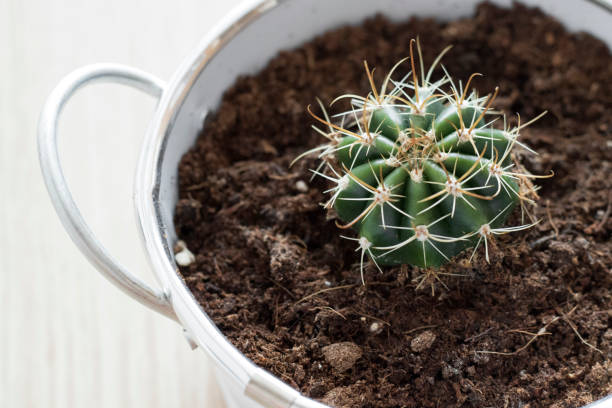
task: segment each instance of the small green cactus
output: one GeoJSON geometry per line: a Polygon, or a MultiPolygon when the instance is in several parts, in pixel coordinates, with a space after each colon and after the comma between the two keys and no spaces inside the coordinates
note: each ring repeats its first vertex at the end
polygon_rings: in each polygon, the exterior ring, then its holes
{"type": "Polygon", "coordinates": [[[499,89],[487,97],[479,97],[474,91],[468,92],[471,81],[480,74],[473,74],[464,86],[459,82],[457,87],[445,68],[443,78],[431,83],[432,73],[449,47],[438,56],[425,75],[420,47],[416,41],[420,62],[421,74],[419,79],[415,67],[413,40],[410,45],[411,72],[397,82],[390,77],[403,60],[394,66],[378,91],[368,64],[363,62],[372,90],[367,96],[343,95],[332,103],[344,98],[351,99],[351,110],[334,115],[336,124],[331,120],[320,101],[324,117],[317,116],[308,108],[310,114],[326,126],[325,130],[312,126],[316,131],[327,138],[329,142],[304,154],[317,153],[323,162],[313,173],[334,183],[327,192],[332,196],[323,206],[329,209],[333,207],[344,224],[336,223],[342,229],[354,228],[358,233],[358,238],[344,237],[357,241],[361,251],[362,279],[364,254],[368,254],[377,266],[407,264],[423,267],[438,267],[468,247],[476,248],[484,241],[488,261],[488,240],[491,236],[529,228],[534,222],[513,227],[504,227],[504,223],[519,202],[523,210],[537,198],[537,188],[530,181],[534,176],[521,169],[514,160],[512,153],[516,144],[529,149],[518,141],[520,130],[530,123],[509,129],[503,116],[503,129],[494,128],[494,124],[501,116],[490,119],[493,113],[490,109],[499,89]]]}

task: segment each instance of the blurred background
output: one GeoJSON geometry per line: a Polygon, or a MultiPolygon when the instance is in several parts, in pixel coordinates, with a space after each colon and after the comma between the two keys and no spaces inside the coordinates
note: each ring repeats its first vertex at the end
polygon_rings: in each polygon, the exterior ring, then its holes
{"type": "MultiPolygon", "coordinates": [[[[44,99],[61,78],[75,68],[95,62],[117,62],[140,68],[166,80],[208,29],[240,1],[182,0],[178,2],[133,0],[80,1],[76,0],[0,0],[0,407],[222,407],[204,352],[191,351],[178,325],[136,303],[105,280],[86,261],[66,235],[50,203],[40,173],[35,142],[37,121],[44,99]]],[[[134,172],[143,137],[156,101],[144,94],[118,85],[93,85],[78,93],[65,108],[59,127],[60,152],[68,182],[83,214],[110,252],[139,276],[154,284],[137,231],[131,194],[134,172]]]]}

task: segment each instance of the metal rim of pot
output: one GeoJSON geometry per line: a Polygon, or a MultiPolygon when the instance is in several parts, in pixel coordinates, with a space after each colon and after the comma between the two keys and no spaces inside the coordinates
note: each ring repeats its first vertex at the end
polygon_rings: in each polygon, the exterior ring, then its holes
{"type": "MultiPolygon", "coordinates": [[[[167,170],[165,156],[171,129],[193,85],[210,61],[240,32],[263,15],[290,0],[246,0],[222,20],[203,39],[198,47],[180,66],[168,84],[145,72],[118,64],[95,64],[76,70],[61,80],[46,101],[40,117],[38,132],[39,158],[43,176],[52,201],[60,219],[73,241],[94,266],[110,281],[136,300],[180,324],[192,348],[202,346],[233,383],[233,387],[240,386],[245,397],[249,397],[254,406],[286,408],[325,408],[326,406],[304,396],[274,376],[254,364],[229,342],[203,310],[181,278],[174,260],[172,245],[175,238],[171,223],[166,222],[174,209],[159,198],[172,193],[164,190],[162,177],[167,170]],[[112,257],[88,227],[73,199],[63,174],[57,146],[57,124],[62,109],[76,91],[94,82],[106,82],[121,83],[141,90],[159,99],[156,111],[148,130],[136,173],[135,201],[141,235],[153,270],[162,289],[154,289],[139,279],[112,257]]],[[[612,2],[608,0],[578,0],[587,5],[597,5],[603,10],[612,14],[612,2]]],[[[584,407],[589,408],[612,406],[612,395],[584,407]]],[[[234,390],[230,387],[225,396],[234,390]]],[[[612,46],[612,38],[606,42],[612,46]]]]}

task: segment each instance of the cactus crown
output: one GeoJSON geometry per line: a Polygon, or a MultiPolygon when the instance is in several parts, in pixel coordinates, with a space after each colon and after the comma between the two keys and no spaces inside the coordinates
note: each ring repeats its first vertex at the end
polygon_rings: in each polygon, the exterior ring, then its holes
{"type": "Polygon", "coordinates": [[[475,91],[470,91],[470,83],[479,73],[472,74],[465,85],[455,83],[443,66],[444,76],[435,82],[430,81],[433,71],[450,47],[444,49],[425,74],[419,42],[412,39],[410,46],[411,71],[399,81],[392,80],[392,74],[405,59],[394,66],[378,90],[366,61],[364,66],[372,90],[367,96],[345,95],[333,100],[350,99],[351,110],[335,115],[332,121],[319,100],[324,117],[316,116],[308,106],[309,114],[325,125],[325,129],[312,128],[327,139],[327,143],[303,154],[317,153],[322,162],[313,173],[330,181],[332,185],[327,191],[331,196],[323,207],[334,208],[342,223],[336,223],[340,229],[354,228],[358,233],[358,238],[344,237],[357,241],[361,256],[362,279],[364,255],[368,255],[377,266],[407,264],[424,267],[440,266],[468,247],[476,248],[484,241],[488,261],[488,241],[492,236],[528,228],[536,223],[525,207],[537,198],[537,188],[529,181],[536,176],[529,174],[514,160],[513,149],[518,145],[532,151],[519,141],[520,131],[545,113],[525,124],[519,124],[513,128],[506,126],[506,117],[490,110],[499,88],[486,97],[479,97],[475,91]],[[523,225],[504,228],[504,223],[518,202],[523,210],[523,225]],[[415,42],[419,58],[420,76],[415,68],[414,47],[415,42]],[[503,118],[503,129],[496,129],[493,124],[503,118]],[[530,216],[530,224],[524,224],[524,213],[530,216]]]}

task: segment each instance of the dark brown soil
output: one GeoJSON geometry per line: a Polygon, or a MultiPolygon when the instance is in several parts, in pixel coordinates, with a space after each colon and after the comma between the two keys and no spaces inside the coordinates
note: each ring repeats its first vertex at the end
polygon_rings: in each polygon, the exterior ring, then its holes
{"type": "Polygon", "coordinates": [[[208,122],[197,143],[180,164],[180,200],[176,209],[177,232],[196,256],[196,262],[181,270],[191,290],[225,335],[252,360],[307,395],[336,407],[577,407],[612,392],[612,270],[612,57],[604,43],[585,34],[568,34],[560,24],[537,10],[518,5],[508,11],[487,4],[480,6],[475,17],[446,24],[416,19],[397,24],[380,17],[369,19],[360,26],[342,28],[323,35],[293,51],[282,52],[258,75],[241,78],[226,94],[217,114],[208,122]],[[500,84],[502,96],[495,107],[528,119],[547,109],[551,113],[524,132],[524,140],[540,152],[540,156],[524,155],[521,162],[534,173],[555,172],[555,178],[542,180],[541,201],[534,214],[543,222],[527,232],[504,236],[491,248],[492,264],[484,264],[482,251],[471,267],[463,255],[440,271],[464,276],[441,275],[448,289],[436,282],[434,297],[429,284],[417,292],[414,280],[424,272],[413,267],[387,268],[383,274],[368,266],[365,286],[361,285],[354,242],[341,239],[332,217],[320,207],[325,181],[309,181],[308,169],[316,166],[315,160],[303,160],[291,169],[288,164],[301,152],[322,142],[309,127],[313,122],[304,109],[318,97],[327,102],[341,93],[364,93],[369,88],[361,65],[365,58],[382,74],[407,53],[410,39],[419,35],[428,62],[449,43],[455,46],[444,60],[454,77],[465,80],[474,71],[488,74],[475,84],[483,94],[500,84]]]}

